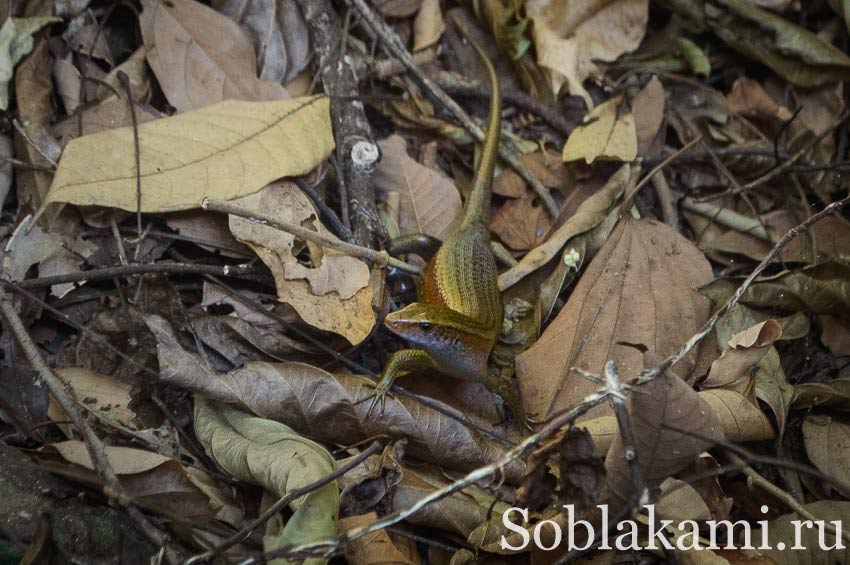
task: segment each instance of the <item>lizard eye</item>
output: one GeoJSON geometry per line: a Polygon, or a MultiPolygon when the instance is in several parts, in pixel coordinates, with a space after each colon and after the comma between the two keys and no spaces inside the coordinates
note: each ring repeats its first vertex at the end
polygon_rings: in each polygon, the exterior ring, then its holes
{"type": "Polygon", "coordinates": [[[420,326],[421,328],[426,331],[430,330],[431,326],[431,323],[427,322],[424,322],[420,324],[420,326]]]}

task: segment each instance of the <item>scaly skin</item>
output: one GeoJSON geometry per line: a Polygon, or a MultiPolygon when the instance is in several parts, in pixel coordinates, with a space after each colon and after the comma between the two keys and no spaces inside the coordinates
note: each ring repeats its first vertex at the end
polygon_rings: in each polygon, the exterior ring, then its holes
{"type": "Polygon", "coordinates": [[[377,385],[370,412],[378,401],[382,403],[394,381],[400,374],[414,369],[431,368],[456,378],[480,382],[504,398],[517,416],[521,414],[516,394],[511,383],[502,381],[496,374],[488,371],[487,362],[501,328],[503,313],[503,305],[497,283],[497,268],[490,246],[488,221],[493,175],[498,151],[501,128],[501,97],[499,84],[492,64],[481,48],[470,39],[465,29],[459,27],[481,57],[490,78],[492,93],[489,122],[479,164],[461,226],[437,250],[424,267],[420,301],[387,315],[385,323],[388,328],[411,343],[416,348],[397,351],[392,355],[377,385]]]}

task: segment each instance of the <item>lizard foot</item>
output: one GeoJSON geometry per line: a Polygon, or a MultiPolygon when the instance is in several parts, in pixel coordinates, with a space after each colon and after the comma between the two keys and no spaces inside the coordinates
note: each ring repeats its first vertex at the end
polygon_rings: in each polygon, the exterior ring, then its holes
{"type": "Polygon", "coordinates": [[[390,396],[390,388],[393,382],[387,383],[380,381],[374,384],[374,392],[362,399],[358,400],[355,404],[360,404],[365,402],[371,400],[369,407],[366,414],[366,418],[370,417],[377,406],[380,404],[380,411],[377,415],[383,415],[385,408],[387,396],[390,396]]]}

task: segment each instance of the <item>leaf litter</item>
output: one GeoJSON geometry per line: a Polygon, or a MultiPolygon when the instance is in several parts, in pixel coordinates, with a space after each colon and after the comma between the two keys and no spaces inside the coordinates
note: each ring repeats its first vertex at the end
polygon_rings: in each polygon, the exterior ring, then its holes
{"type": "MultiPolygon", "coordinates": [[[[138,524],[146,537],[137,562],[181,562],[195,554],[228,562],[326,563],[333,555],[350,563],[549,562],[565,557],[565,549],[534,555],[503,522],[512,506],[528,507],[527,527],[566,525],[565,504],[598,525],[598,503],[648,526],[637,501],[654,502],[660,519],[694,520],[705,538],[708,520],[730,518],[768,529],[771,542],[793,543],[789,519],[849,519],[850,294],[848,188],[846,5],[742,0],[536,0],[455,5],[426,0],[353,1],[346,7],[295,0],[142,0],[139,5],[41,0],[0,5],[1,172],[3,315],[0,432],[15,460],[57,477],[117,521],[138,524]],[[391,260],[385,252],[394,237],[422,234],[443,241],[457,229],[481,153],[432,86],[446,90],[479,121],[489,93],[471,46],[455,35],[458,15],[495,62],[503,92],[503,146],[521,166],[498,162],[489,222],[506,319],[488,369],[520,394],[526,422],[480,385],[424,369],[401,376],[381,413],[368,411],[373,382],[402,341],[382,329],[385,315],[417,299],[427,249],[391,260]],[[341,95],[338,72],[351,69],[353,96],[341,95]],[[261,216],[308,231],[298,236],[263,222],[261,216]],[[399,45],[409,51],[417,71],[399,65],[399,45]],[[237,207],[228,215],[204,209],[210,201],[237,207]],[[50,388],[41,357],[65,387],[50,388]],[[541,205],[541,186],[556,206],[541,205]]],[[[20,516],[25,529],[0,545],[15,561],[49,563],[92,553],[83,540],[102,541],[105,560],[119,560],[108,523],[99,529],[54,518],[45,530],[35,500],[0,497],[0,514],[20,516]]],[[[735,548],[699,554],[710,562],[786,562],[786,553],[735,548]]],[[[804,561],[828,562],[812,537],[804,561]]],[[[679,526],[662,533],[673,544],[688,538],[679,526]]],[[[553,527],[537,529],[543,544],[553,543],[553,527]]],[[[695,554],[676,547],[675,558],[689,562],[695,554]]],[[[622,559],[604,551],[589,551],[593,559],[622,559]]]]}

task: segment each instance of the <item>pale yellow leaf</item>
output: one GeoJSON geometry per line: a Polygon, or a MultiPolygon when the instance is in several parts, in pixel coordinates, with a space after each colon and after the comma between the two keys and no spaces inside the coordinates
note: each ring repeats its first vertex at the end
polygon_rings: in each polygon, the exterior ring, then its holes
{"type": "Polygon", "coordinates": [[[424,0],[418,12],[413,24],[414,32],[414,51],[422,50],[436,44],[445,28],[439,0],[424,0]]]}
{"type": "MultiPolygon", "coordinates": [[[[94,414],[98,418],[131,429],[137,428],[134,422],[136,415],[129,407],[131,400],[131,386],[113,378],[84,368],[69,367],[55,369],[57,375],[72,388],[82,407],[94,414]]],[[[48,415],[55,421],[70,419],[59,404],[51,396],[48,415]]]]}
{"type": "MultiPolygon", "coordinates": [[[[334,148],[327,97],[319,96],[280,101],[262,102],[227,101],[195,111],[143,124],[139,128],[141,171],[141,211],[146,212],[176,211],[198,207],[204,197],[227,200],[253,193],[277,178],[304,174],[320,163],[334,148]]],[[[66,147],[40,214],[47,204],[62,202],[85,206],[97,205],[136,211],[136,184],[135,147],[132,128],[120,128],[74,139],[66,147]]]]}
{"type": "Polygon", "coordinates": [[[594,61],[612,61],[638,47],[645,33],[648,17],[648,0],[528,0],[525,4],[526,11],[533,24],[533,36],[539,65],[548,70],[553,92],[558,93],[565,82],[571,94],[582,96],[589,107],[594,106],[582,83],[587,78],[600,72],[594,61]]]}
{"type": "Polygon", "coordinates": [[[564,161],[572,161],[583,159],[589,164],[597,159],[630,162],[637,157],[637,135],[634,117],[621,96],[607,101],[594,109],[585,117],[584,124],[576,128],[571,134],[564,147],[563,154],[564,161]]]}

